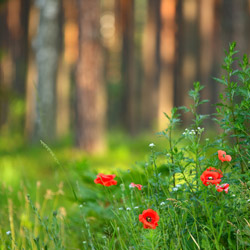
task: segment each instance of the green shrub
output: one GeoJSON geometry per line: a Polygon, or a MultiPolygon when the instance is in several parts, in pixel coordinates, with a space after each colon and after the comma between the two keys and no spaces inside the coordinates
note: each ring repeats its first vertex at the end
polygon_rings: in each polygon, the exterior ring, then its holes
{"type": "MultiPolygon", "coordinates": [[[[171,116],[165,114],[169,122],[168,128],[158,134],[166,139],[166,148],[162,151],[157,150],[157,145],[150,144],[151,154],[147,162],[142,163],[134,170],[136,177],[120,172],[117,178],[119,186],[105,187],[106,186],[91,187],[95,201],[83,201],[83,215],[85,219],[85,237],[83,246],[87,249],[206,249],[250,249],[250,236],[250,175],[249,171],[250,155],[250,73],[247,55],[240,61],[236,56],[235,43],[232,43],[225,57],[223,68],[226,73],[221,79],[215,78],[219,83],[224,85],[223,94],[220,95],[221,102],[217,104],[217,113],[212,116],[198,114],[199,106],[208,101],[200,99],[200,92],[203,88],[199,82],[194,83],[194,89],[190,91],[189,95],[193,102],[189,107],[173,108],[171,116]],[[146,209],[152,209],[157,212],[160,218],[156,229],[145,229],[139,219],[139,215],[146,209]],[[214,119],[221,128],[221,134],[212,139],[206,138],[203,124],[205,119],[214,119]],[[179,131],[181,123],[180,109],[191,113],[193,117],[192,124],[176,137],[176,131],[179,131]],[[222,180],[215,185],[204,185],[200,177],[212,173],[222,180]],[[130,182],[143,184],[143,189],[129,188],[130,182]],[[95,221],[89,220],[95,210],[95,221]],[[225,188],[224,183],[229,183],[229,191],[225,188]],[[91,203],[92,210],[87,209],[91,203]],[[221,156],[217,154],[222,149],[221,156]]],[[[86,188],[86,184],[80,184],[86,188]]]]}

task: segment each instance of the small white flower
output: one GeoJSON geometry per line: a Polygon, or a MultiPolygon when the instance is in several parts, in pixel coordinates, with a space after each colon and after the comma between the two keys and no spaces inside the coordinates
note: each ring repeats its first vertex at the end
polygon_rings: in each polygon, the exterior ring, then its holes
{"type": "Polygon", "coordinates": [[[139,207],[140,206],[135,206],[134,209],[138,209],[139,207]]]}
{"type": "Polygon", "coordinates": [[[184,135],[186,135],[186,132],[181,133],[184,135]]]}
{"type": "Polygon", "coordinates": [[[249,202],[250,202],[250,199],[246,200],[249,202]]]}
{"type": "Polygon", "coordinates": [[[85,244],[88,242],[84,241],[81,243],[85,244]]]}
{"type": "Polygon", "coordinates": [[[180,188],[181,186],[181,184],[177,184],[176,187],[176,188],[180,188]]]}
{"type": "Polygon", "coordinates": [[[129,207],[127,207],[126,210],[129,211],[132,209],[129,207]]]}
{"type": "Polygon", "coordinates": [[[177,191],[178,189],[179,188],[175,187],[171,190],[173,191],[177,191]]]}
{"type": "Polygon", "coordinates": [[[7,231],[6,234],[9,235],[11,234],[11,231],[7,231]]]}
{"type": "Polygon", "coordinates": [[[151,147],[155,147],[155,144],[154,143],[150,143],[149,146],[149,147],[153,148],[151,147]]]}
{"type": "Polygon", "coordinates": [[[160,204],[161,206],[165,205],[165,202],[161,202],[160,204]]]}
{"type": "Polygon", "coordinates": [[[104,239],[107,237],[104,235],[101,237],[104,239]]]}
{"type": "Polygon", "coordinates": [[[84,205],[79,205],[80,208],[84,207],[82,206],[84,205]]]}
{"type": "Polygon", "coordinates": [[[122,210],[124,209],[121,207],[117,209],[122,210]]]}
{"type": "Polygon", "coordinates": [[[120,187],[122,191],[125,191],[125,186],[122,182],[122,184],[120,184],[120,187]]]}
{"type": "Polygon", "coordinates": [[[235,197],[235,194],[233,194],[232,197],[235,197]]]}
{"type": "Polygon", "coordinates": [[[199,127],[196,129],[200,130],[202,128],[199,127]]]}

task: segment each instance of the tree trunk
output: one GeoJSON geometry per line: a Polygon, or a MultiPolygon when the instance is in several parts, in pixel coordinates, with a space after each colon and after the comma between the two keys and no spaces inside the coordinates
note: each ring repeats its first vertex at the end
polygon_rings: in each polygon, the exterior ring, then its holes
{"type": "Polygon", "coordinates": [[[37,4],[40,9],[40,21],[38,31],[38,35],[35,42],[36,57],[38,72],[37,97],[36,104],[36,113],[35,124],[34,139],[37,140],[42,139],[52,141],[55,137],[55,126],[56,102],[55,98],[57,71],[58,67],[59,45],[60,36],[59,35],[59,22],[60,0],[53,0],[41,1],[37,0],[37,4]]]}
{"type": "Polygon", "coordinates": [[[124,121],[129,132],[133,135],[136,131],[136,96],[135,73],[135,68],[134,45],[134,0],[121,0],[120,5],[121,24],[122,46],[122,74],[123,90],[124,94],[123,99],[123,107],[124,121]]]}
{"type": "MultiPolygon", "coordinates": [[[[216,22],[214,12],[214,0],[209,1],[205,0],[201,0],[200,3],[200,28],[200,36],[201,34],[200,43],[201,41],[200,48],[200,56],[201,84],[205,86],[205,90],[201,92],[201,98],[211,100],[213,93],[213,80],[211,76],[212,71],[213,59],[213,54],[214,48],[213,44],[214,34],[214,23],[216,22]]],[[[203,104],[200,108],[200,111],[205,114],[211,113],[211,102],[203,104]]],[[[220,46],[217,43],[216,46],[220,46]]]]}
{"type": "Polygon", "coordinates": [[[14,71],[12,83],[12,87],[14,91],[19,97],[23,98],[25,97],[26,79],[27,75],[28,53],[28,24],[30,5],[30,0],[9,0],[8,3],[8,23],[10,34],[10,44],[11,52],[14,64],[14,71]]]}
{"type": "Polygon", "coordinates": [[[9,45],[8,47],[9,39],[9,33],[7,25],[7,3],[4,3],[0,5],[0,127],[1,127],[7,123],[8,108],[9,92],[11,80],[12,70],[12,63],[9,51],[9,45]]]}
{"type": "Polygon", "coordinates": [[[77,82],[76,88],[77,92],[77,121],[76,130],[77,128],[76,140],[77,146],[86,151],[92,153],[103,150],[105,145],[104,140],[106,102],[105,97],[103,77],[103,71],[102,50],[100,42],[99,30],[100,12],[100,0],[78,0],[79,16],[79,35],[79,58],[77,66],[76,78],[77,82]]]}
{"type": "Polygon", "coordinates": [[[142,128],[147,129],[152,129],[153,125],[156,125],[158,116],[157,114],[158,110],[159,86],[160,64],[160,33],[161,23],[160,6],[161,0],[148,0],[147,12],[147,20],[144,34],[143,49],[143,56],[144,72],[145,78],[142,87],[141,115],[142,128]]]}
{"type": "MultiPolygon", "coordinates": [[[[182,53],[181,57],[182,62],[180,85],[179,91],[177,94],[180,96],[181,106],[184,105],[188,107],[192,102],[188,94],[189,90],[193,88],[193,82],[200,81],[199,75],[200,59],[200,51],[199,44],[200,46],[199,35],[199,21],[200,1],[194,0],[187,0],[183,1],[182,8],[183,19],[182,26],[182,40],[180,41],[182,49],[182,53]]],[[[192,118],[190,113],[183,113],[183,119],[184,125],[189,123],[191,118],[192,118]]]]}
{"type": "Polygon", "coordinates": [[[166,128],[166,119],[163,113],[171,114],[171,109],[173,108],[174,100],[174,69],[175,51],[176,25],[175,21],[176,9],[176,0],[161,0],[161,17],[162,21],[161,34],[161,43],[160,47],[161,63],[160,79],[159,96],[158,119],[159,128],[162,129],[166,128]]]}

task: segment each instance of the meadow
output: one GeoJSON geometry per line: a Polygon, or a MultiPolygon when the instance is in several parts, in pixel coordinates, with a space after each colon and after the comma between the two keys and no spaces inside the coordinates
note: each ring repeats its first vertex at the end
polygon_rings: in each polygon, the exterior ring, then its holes
{"type": "Polygon", "coordinates": [[[247,56],[238,59],[234,42],[225,55],[223,66],[223,77],[214,79],[221,86],[223,91],[220,95],[220,102],[216,107],[216,113],[212,115],[199,114],[199,107],[209,101],[200,99],[200,91],[205,91],[199,82],[195,82],[192,89],[187,93],[192,101],[190,106],[173,108],[171,115],[166,114],[166,129],[156,134],[142,135],[136,138],[129,137],[120,132],[115,132],[109,135],[109,148],[105,155],[88,155],[72,147],[73,141],[69,137],[55,145],[49,145],[43,141],[37,146],[32,148],[24,146],[21,138],[14,134],[8,133],[1,137],[0,162],[1,166],[0,213],[1,218],[0,237],[0,249],[39,249],[150,249],[185,249],[225,250],[229,249],[242,250],[250,249],[250,83],[250,70],[247,56]],[[191,114],[192,122],[187,127],[182,127],[181,116],[183,112],[191,114]],[[211,131],[210,122],[216,124],[216,130],[211,131]]]}

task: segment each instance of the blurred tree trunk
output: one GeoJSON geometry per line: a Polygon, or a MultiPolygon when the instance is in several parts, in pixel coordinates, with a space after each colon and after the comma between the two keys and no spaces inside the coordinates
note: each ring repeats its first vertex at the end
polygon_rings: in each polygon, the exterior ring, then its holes
{"type": "Polygon", "coordinates": [[[12,85],[14,91],[19,97],[24,98],[25,96],[26,81],[27,75],[28,50],[28,24],[30,5],[30,0],[8,0],[8,24],[10,35],[10,44],[11,52],[14,64],[14,72],[13,76],[12,85]]]}
{"type": "Polygon", "coordinates": [[[175,47],[175,51],[174,72],[174,106],[178,107],[182,105],[183,104],[182,99],[182,94],[181,96],[182,90],[182,81],[181,70],[183,66],[183,62],[182,58],[183,54],[183,42],[182,42],[184,38],[183,35],[183,25],[184,21],[183,16],[183,1],[178,0],[176,4],[176,19],[175,17],[176,26],[175,41],[176,39],[175,47]]]}
{"type": "Polygon", "coordinates": [[[144,74],[145,78],[142,87],[141,116],[142,128],[147,129],[151,128],[157,123],[158,113],[159,84],[160,66],[160,37],[161,21],[160,8],[161,0],[148,0],[147,11],[147,18],[145,30],[144,34],[143,49],[143,54],[144,74]]]}
{"type": "Polygon", "coordinates": [[[120,0],[120,16],[121,20],[120,23],[121,27],[122,45],[122,80],[124,96],[123,97],[123,107],[124,121],[128,131],[132,134],[136,133],[136,126],[137,128],[136,119],[136,95],[135,72],[135,67],[134,44],[134,0],[120,0]]]}
{"type": "Polygon", "coordinates": [[[105,120],[106,110],[105,93],[103,77],[103,71],[102,50],[100,42],[99,30],[100,20],[100,0],[78,0],[79,18],[80,23],[79,24],[79,57],[77,67],[76,77],[77,83],[76,87],[77,91],[77,119],[76,130],[77,128],[76,140],[77,146],[86,151],[92,153],[103,150],[105,145],[104,142],[105,120]]]}
{"type": "Polygon", "coordinates": [[[42,139],[51,141],[55,139],[56,105],[55,95],[56,91],[56,83],[58,64],[59,49],[58,51],[60,37],[59,34],[59,13],[61,9],[59,0],[51,0],[43,1],[37,0],[37,5],[40,10],[40,21],[38,29],[38,34],[35,42],[36,58],[38,70],[37,98],[36,103],[36,114],[35,123],[34,140],[42,139]]]}
{"type": "Polygon", "coordinates": [[[175,21],[176,9],[176,0],[161,0],[161,14],[162,24],[160,36],[161,41],[160,42],[161,67],[160,76],[159,95],[158,118],[158,124],[160,129],[164,129],[166,126],[166,119],[163,113],[171,114],[171,110],[173,106],[174,102],[174,71],[175,51],[176,25],[175,21]]]}
{"type": "MultiPolygon", "coordinates": [[[[200,74],[199,76],[200,68],[200,45],[199,36],[200,38],[199,29],[200,1],[194,0],[187,0],[182,2],[182,12],[183,16],[182,21],[182,40],[178,41],[181,43],[182,51],[181,59],[182,61],[181,65],[180,74],[181,75],[179,92],[177,94],[181,103],[179,105],[189,106],[192,102],[188,94],[189,90],[193,88],[193,82],[200,81],[200,74]]],[[[190,120],[192,118],[190,113],[183,113],[183,121],[186,125],[190,120]]]]}
{"type": "Polygon", "coordinates": [[[58,76],[56,93],[57,99],[57,109],[56,126],[57,136],[60,137],[64,136],[68,134],[70,130],[70,120],[74,120],[70,116],[70,111],[71,105],[70,101],[71,83],[71,78],[73,73],[74,75],[73,69],[77,59],[78,43],[78,23],[77,0],[63,0],[63,11],[61,11],[62,16],[62,26],[64,27],[63,32],[64,50],[61,56],[59,61],[58,76]]]}
{"type": "Polygon", "coordinates": [[[0,127],[2,127],[5,123],[6,125],[8,111],[8,107],[9,91],[11,83],[12,67],[12,61],[10,56],[9,47],[9,33],[7,23],[7,7],[8,7],[7,3],[2,3],[0,6],[0,127]]]}
{"type": "MultiPolygon", "coordinates": [[[[35,114],[36,104],[36,88],[35,88],[37,81],[37,71],[35,59],[35,54],[33,50],[29,48],[28,59],[28,69],[27,73],[26,94],[26,107],[25,128],[25,135],[28,140],[31,140],[34,133],[35,114]]],[[[33,5],[31,5],[29,16],[28,32],[29,34],[29,44],[31,44],[31,39],[35,36],[37,32],[37,28],[39,21],[39,10],[33,5]]]]}
{"type": "MultiPolygon", "coordinates": [[[[201,92],[201,98],[211,100],[213,93],[214,86],[213,85],[213,80],[211,76],[212,72],[213,60],[214,55],[213,53],[214,49],[216,49],[213,45],[215,32],[214,31],[215,27],[214,23],[216,22],[216,17],[214,11],[215,0],[208,1],[206,0],[201,0],[200,3],[200,33],[201,38],[200,39],[200,61],[201,79],[200,77],[201,84],[205,86],[205,90],[201,92]]],[[[211,112],[211,102],[203,104],[200,108],[200,111],[207,114],[211,112]]],[[[219,44],[214,45],[220,47],[219,44]]]]}

